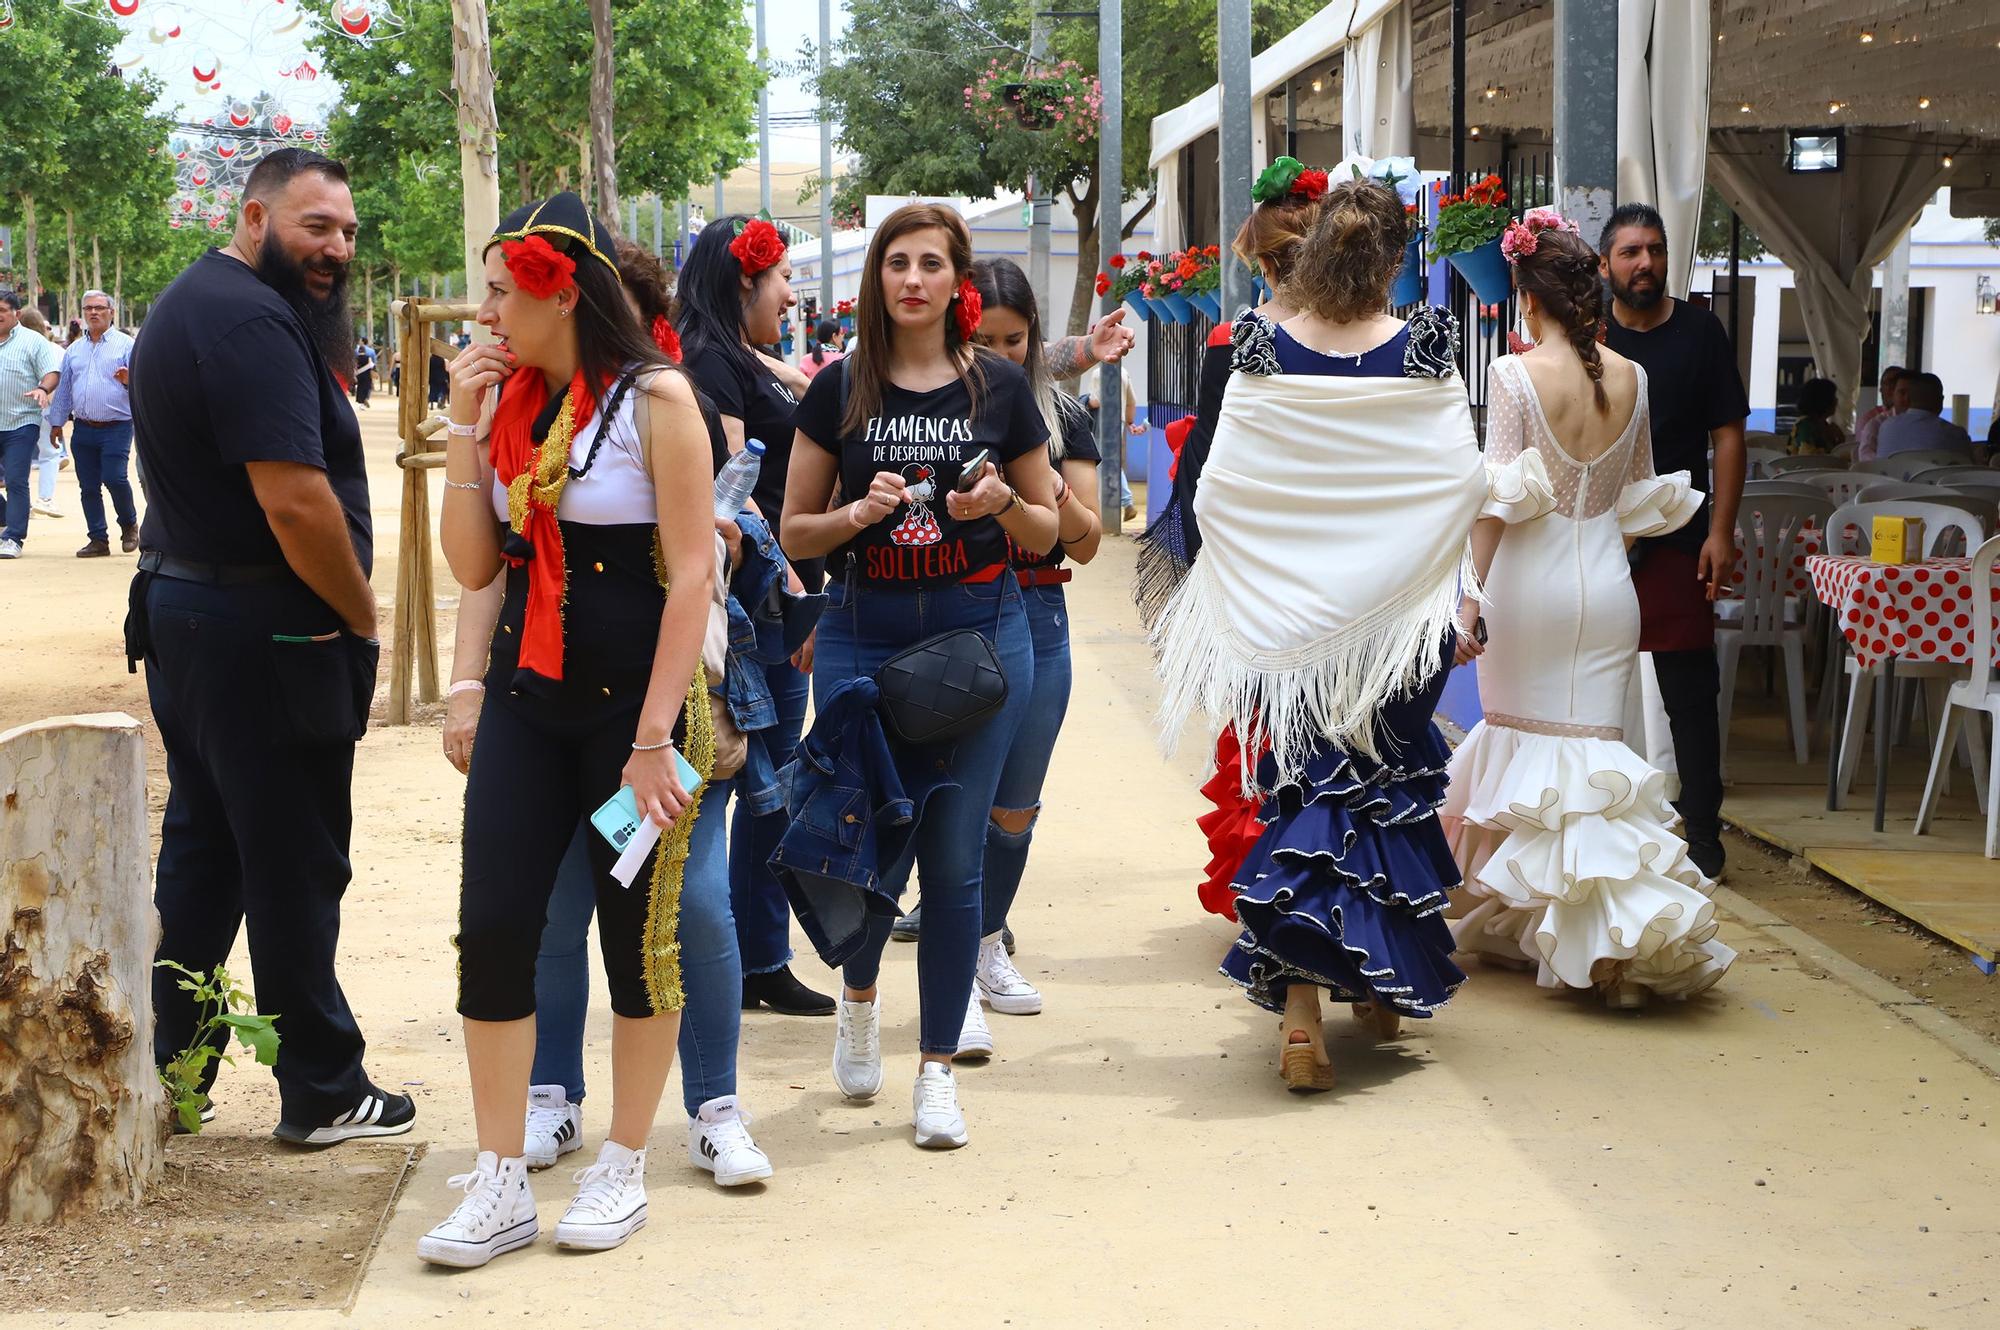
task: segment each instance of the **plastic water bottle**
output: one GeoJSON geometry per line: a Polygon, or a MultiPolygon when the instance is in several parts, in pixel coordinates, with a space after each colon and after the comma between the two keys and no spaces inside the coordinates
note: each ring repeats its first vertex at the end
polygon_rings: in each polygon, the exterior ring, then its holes
{"type": "Polygon", "coordinates": [[[715,515],[719,518],[736,518],[753,491],[759,476],[762,458],[766,450],[762,442],[754,438],[746,441],[745,447],[731,457],[718,474],[715,484],[715,515]]]}

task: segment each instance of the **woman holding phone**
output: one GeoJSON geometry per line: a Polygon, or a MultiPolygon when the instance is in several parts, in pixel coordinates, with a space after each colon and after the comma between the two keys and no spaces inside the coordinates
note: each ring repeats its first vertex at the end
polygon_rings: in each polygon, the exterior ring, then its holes
{"type": "MultiPolygon", "coordinates": [[[[981,321],[969,233],[956,211],[915,203],[894,211],[879,228],[868,252],[857,309],[857,335],[847,357],[817,374],[800,407],[784,508],[781,544],[793,559],[829,557],[829,605],[819,624],[813,679],[816,702],[927,638],[959,628],[988,635],[1008,681],[1005,705],[956,745],[897,749],[892,753],[907,788],[929,788],[908,853],[879,868],[886,893],[897,896],[915,866],[925,918],[918,959],[922,1028],[911,1114],[918,1146],[947,1149],[965,1144],[967,1131],[951,1069],[970,1000],[981,929],[982,858],[988,820],[1004,762],[1030,698],[1035,660],[1020,588],[1009,566],[1009,543],[1044,554],[1058,541],[1057,478],[1047,455],[1048,432],[1022,370],[972,343],[981,321]]],[[[847,1098],[866,1101],[881,1090],[879,963],[891,921],[877,914],[844,972],[833,1059],[834,1082],[847,1098]]]]}
{"type": "Polygon", "coordinates": [[[717,575],[709,435],[693,389],[638,323],[621,287],[612,236],[573,193],[524,206],[504,220],[485,250],[486,291],[477,319],[499,340],[467,348],[453,361],[442,542],[455,578],[469,589],[506,577],[467,785],[458,946],[459,991],[479,1150],[474,1169],[451,1180],[466,1198],[418,1244],[424,1261],[468,1268],[534,1241],[538,1226],[524,1158],[524,1110],[535,1049],[535,960],[558,868],[579,821],[629,786],[634,812],[664,830],[629,890],[609,875],[617,853],[602,837],[590,838],[603,958],[613,1009],[613,1105],[609,1134],[555,1232],[558,1245],[591,1251],[616,1247],[646,1222],[645,1147],[675,1050],[683,998],[677,939],[679,900],[688,873],[720,870],[721,820],[699,818],[677,747],[703,781],[713,774],[715,739],[702,656],[717,575]]]}

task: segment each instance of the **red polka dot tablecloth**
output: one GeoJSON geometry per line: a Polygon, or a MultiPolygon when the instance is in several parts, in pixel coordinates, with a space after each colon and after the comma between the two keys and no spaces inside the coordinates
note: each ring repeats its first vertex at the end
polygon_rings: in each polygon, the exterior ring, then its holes
{"type": "MultiPolygon", "coordinates": [[[[1864,556],[1813,555],[1807,561],[1815,595],[1832,610],[1858,661],[1866,668],[1893,654],[1898,660],[1964,664],[1969,663],[1974,611],[1968,558],[1934,558],[1917,564],[1881,565],[1864,556]]],[[[2000,623],[2000,587],[1996,587],[1983,611],[2000,623]]]]}

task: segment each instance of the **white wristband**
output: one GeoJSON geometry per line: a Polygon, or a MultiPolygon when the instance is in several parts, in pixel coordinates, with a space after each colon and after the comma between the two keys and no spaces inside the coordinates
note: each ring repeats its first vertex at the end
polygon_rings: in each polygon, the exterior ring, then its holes
{"type": "Polygon", "coordinates": [[[455,696],[461,693],[475,690],[484,692],[485,688],[483,681],[475,679],[453,681],[446,692],[448,697],[455,696]]]}
{"type": "Polygon", "coordinates": [[[452,436],[474,438],[478,433],[478,426],[476,422],[472,424],[460,424],[449,420],[446,427],[448,434],[452,436]]]}

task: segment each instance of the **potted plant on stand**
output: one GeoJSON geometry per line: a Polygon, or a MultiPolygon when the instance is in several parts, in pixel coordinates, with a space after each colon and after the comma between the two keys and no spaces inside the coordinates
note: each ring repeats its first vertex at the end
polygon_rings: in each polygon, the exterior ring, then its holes
{"type": "Polygon", "coordinates": [[[1431,259],[1446,258],[1472,288],[1480,304],[1503,304],[1512,289],[1507,263],[1501,251],[1501,237],[1510,216],[1506,207],[1507,195],[1498,175],[1489,175],[1467,187],[1462,193],[1444,193],[1442,181],[1435,187],[1439,193],[1437,219],[1430,236],[1431,259]]]}

